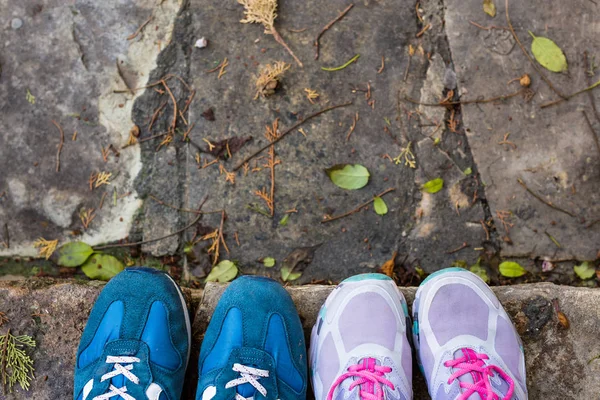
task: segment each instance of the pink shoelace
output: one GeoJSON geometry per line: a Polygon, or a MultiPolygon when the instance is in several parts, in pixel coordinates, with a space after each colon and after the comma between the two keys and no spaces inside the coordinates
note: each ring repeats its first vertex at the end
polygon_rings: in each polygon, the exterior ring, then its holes
{"type": "Polygon", "coordinates": [[[444,366],[457,370],[448,378],[448,384],[451,384],[462,375],[471,374],[474,383],[460,382],[460,387],[466,389],[463,394],[456,399],[459,400],[467,400],[473,393],[478,393],[483,400],[499,400],[499,396],[493,392],[492,386],[489,378],[496,372],[508,383],[509,387],[507,394],[501,400],[510,400],[514,390],[514,381],[500,367],[493,365],[486,366],[484,361],[490,358],[485,354],[477,353],[470,349],[462,349],[464,356],[453,360],[445,361],[444,366]]]}
{"type": "Polygon", "coordinates": [[[394,385],[383,376],[393,370],[389,367],[376,365],[376,360],[372,358],[366,358],[360,363],[349,367],[347,372],[338,377],[332,386],[327,396],[327,400],[332,400],[336,388],[345,380],[349,378],[357,378],[349,387],[350,391],[360,384],[360,398],[366,400],[384,400],[383,385],[387,386],[394,391],[394,385]]]}

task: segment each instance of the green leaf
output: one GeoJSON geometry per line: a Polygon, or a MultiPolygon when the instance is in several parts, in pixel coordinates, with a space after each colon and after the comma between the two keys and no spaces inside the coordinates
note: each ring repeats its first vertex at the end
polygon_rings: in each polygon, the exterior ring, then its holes
{"type": "Polygon", "coordinates": [[[370,175],[368,171],[364,166],[357,164],[353,165],[349,164],[340,164],[342,165],[337,165],[326,170],[326,172],[334,184],[343,189],[354,190],[362,188],[368,183],[370,175]]]}
{"type": "Polygon", "coordinates": [[[302,272],[294,272],[287,267],[282,267],[281,270],[281,276],[283,281],[286,282],[296,280],[302,276],[302,272]]]}
{"type": "Polygon", "coordinates": [[[60,247],[58,251],[58,265],[66,267],[77,267],[82,265],[94,252],[91,246],[83,242],[78,241],[74,242],[68,243],[60,247]]]}
{"type": "Polygon", "coordinates": [[[496,8],[493,0],[483,0],[483,9],[485,13],[492,17],[495,17],[496,13],[496,8]]]}
{"type": "Polygon", "coordinates": [[[280,220],[279,224],[282,226],[286,226],[288,222],[290,214],[285,214],[283,218],[280,220]]]}
{"type": "Polygon", "coordinates": [[[264,257],[262,261],[265,267],[270,267],[268,268],[275,266],[276,261],[274,258],[270,257],[264,257]]]}
{"type": "Polygon", "coordinates": [[[82,267],[82,271],[91,279],[103,280],[107,281],[119,273],[124,270],[124,266],[118,259],[111,255],[103,254],[95,254],[88,258],[88,259],[82,267]]]}
{"type": "Polygon", "coordinates": [[[586,280],[591,278],[596,275],[596,271],[594,267],[589,265],[588,261],[584,262],[580,265],[576,266],[574,266],[574,271],[578,277],[582,280],[586,280]]]}
{"type": "Polygon", "coordinates": [[[467,176],[472,174],[472,169],[473,168],[470,167],[466,168],[463,172],[466,176],[467,174],[467,176]]]}
{"type": "Polygon", "coordinates": [[[542,37],[537,37],[529,30],[530,35],[533,37],[533,41],[531,45],[531,51],[538,62],[547,69],[553,72],[562,72],[567,70],[568,66],[566,58],[563,52],[557,44],[548,38],[542,37]]]}
{"type": "Polygon", "coordinates": [[[380,197],[375,197],[373,202],[374,204],[374,211],[379,215],[383,215],[387,214],[388,210],[387,206],[383,199],[380,197]]]}
{"type": "Polygon", "coordinates": [[[32,95],[29,89],[26,89],[26,100],[31,104],[35,104],[36,99],[35,96],[32,95]]]}
{"type": "Polygon", "coordinates": [[[520,277],[526,274],[527,272],[521,265],[515,262],[505,261],[500,264],[499,267],[500,274],[505,277],[512,278],[520,277]]]}
{"type": "Polygon", "coordinates": [[[236,265],[232,261],[224,260],[219,262],[216,266],[214,266],[209,274],[206,279],[207,282],[228,282],[232,280],[236,277],[238,273],[238,269],[236,265]]]}
{"type": "Polygon", "coordinates": [[[490,279],[485,268],[480,265],[479,262],[470,267],[470,271],[479,276],[484,282],[489,284],[490,283],[490,279]]]}
{"type": "Polygon", "coordinates": [[[422,190],[428,193],[434,194],[435,193],[439,192],[443,187],[444,182],[442,178],[437,178],[427,182],[423,185],[422,186],[422,190]]]}

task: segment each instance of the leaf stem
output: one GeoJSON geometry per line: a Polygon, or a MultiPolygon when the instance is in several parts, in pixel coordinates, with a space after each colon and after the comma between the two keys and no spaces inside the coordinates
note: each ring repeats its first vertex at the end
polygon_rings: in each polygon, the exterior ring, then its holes
{"type": "Polygon", "coordinates": [[[244,164],[252,159],[273,145],[273,146],[293,131],[303,124],[312,119],[322,114],[337,108],[345,107],[354,104],[351,102],[330,106],[310,115],[302,120],[298,122],[288,129],[279,135],[274,141],[269,143],[258,150],[249,156],[236,166],[233,171],[239,170],[244,164]]]}
{"type": "Polygon", "coordinates": [[[351,58],[351,59],[342,65],[337,67],[321,67],[322,70],[330,72],[337,71],[341,70],[345,68],[356,61],[360,56],[360,54],[356,54],[355,56],[351,58]]]}
{"type": "Polygon", "coordinates": [[[395,191],[395,188],[388,188],[388,189],[377,195],[373,197],[368,201],[364,203],[352,210],[343,214],[323,220],[322,219],[321,223],[325,223],[340,219],[346,217],[355,213],[359,211],[364,207],[368,205],[373,202],[376,198],[380,198],[386,194],[390,192],[395,191]]]}

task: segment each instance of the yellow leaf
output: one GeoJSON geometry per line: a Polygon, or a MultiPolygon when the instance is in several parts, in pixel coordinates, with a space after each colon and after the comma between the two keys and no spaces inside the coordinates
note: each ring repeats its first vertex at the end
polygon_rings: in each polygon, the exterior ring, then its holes
{"type": "Polygon", "coordinates": [[[496,13],[496,8],[494,2],[494,0],[483,0],[483,9],[485,13],[492,17],[495,17],[496,13]]]}

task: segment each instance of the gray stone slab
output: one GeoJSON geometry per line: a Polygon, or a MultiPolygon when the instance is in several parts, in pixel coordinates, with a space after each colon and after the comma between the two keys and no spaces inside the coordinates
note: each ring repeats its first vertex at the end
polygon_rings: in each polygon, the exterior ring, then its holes
{"type": "MultiPolygon", "coordinates": [[[[213,141],[250,135],[255,139],[229,160],[222,163],[229,171],[246,156],[267,142],[264,136],[265,127],[278,118],[281,131],[325,106],[352,101],[352,106],[332,111],[302,125],[307,137],[295,131],[277,145],[276,152],[282,163],[275,168],[275,216],[271,219],[248,209],[249,203],[267,209],[254,192],[270,185],[268,170],[252,171],[266,160],[251,161],[248,176],[239,172],[234,185],[226,182],[217,165],[198,169],[195,146],[188,147],[185,204],[192,209],[207,195],[206,210],[226,209],[228,215],[225,231],[231,253],[228,257],[239,261],[244,269],[278,277],[278,268],[266,270],[255,261],[266,256],[275,257],[279,265],[295,247],[320,245],[301,282],[317,279],[335,279],[379,267],[396,249],[430,272],[451,264],[454,259],[476,260],[478,253],[471,248],[452,255],[446,253],[467,242],[476,248],[486,238],[478,220],[485,219],[481,203],[471,204],[476,182],[463,174],[453,159],[426,136],[434,128],[421,126],[418,118],[398,103],[398,91],[441,97],[444,89],[440,76],[427,72],[434,66],[443,75],[446,69],[440,55],[436,55],[431,68],[425,54],[413,57],[408,81],[403,81],[408,61],[408,45],[421,43],[415,36],[421,28],[416,24],[412,13],[399,11],[415,8],[410,1],[360,2],[339,22],[322,36],[320,60],[315,61],[312,41],[323,26],[347,6],[346,0],[331,1],[325,9],[321,2],[281,1],[276,25],[285,39],[305,65],[300,69],[285,51],[260,26],[238,23],[243,16],[243,7],[232,4],[227,7],[216,1],[191,1],[192,36],[209,38],[208,48],[191,51],[190,71],[197,93],[188,118],[197,124],[191,134],[192,139],[206,149],[203,139],[213,141]],[[339,163],[361,163],[371,171],[370,184],[362,190],[348,191],[337,188],[329,180],[323,170],[339,163]],[[280,90],[270,98],[253,100],[255,93],[254,80],[260,67],[279,59],[291,63],[291,68],[283,77],[280,90]],[[321,224],[325,214],[336,215],[351,210],[389,187],[397,189],[384,197],[390,211],[383,219],[375,215],[371,207],[339,221],[321,224]],[[417,159],[418,170],[392,163],[384,154],[396,157],[409,141],[417,159]],[[446,187],[436,195],[422,194],[418,186],[436,177],[444,177],[446,187]],[[326,72],[320,67],[339,65],[359,53],[359,60],[342,71],[326,72]],[[230,62],[221,80],[216,73],[206,73],[226,57],[230,62]],[[366,88],[370,85],[375,108],[369,106],[363,92],[352,93],[352,87],[366,88]],[[316,90],[320,95],[317,105],[311,104],[305,96],[304,88],[316,90]],[[297,208],[285,227],[278,225],[286,211],[297,208]],[[215,121],[208,121],[200,115],[209,108],[214,109],[215,121]],[[360,117],[348,142],[346,137],[356,112],[360,117]],[[378,75],[382,55],[385,59],[385,69],[378,75]],[[239,235],[240,247],[233,240],[234,232],[239,235]],[[297,34],[292,29],[307,29],[297,34]],[[460,204],[460,215],[456,209],[457,200],[460,204]]],[[[220,219],[215,217],[205,222],[216,228],[220,219]]],[[[214,160],[212,156],[201,153],[202,163],[214,160]]],[[[436,119],[443,129],[444,113],[436,119]]],[[[431,51],[441,45],[431,43],[431,51]]]]}
{"type": "MultiPolygon", "coordinates": [[[[596,338],[600,327],[600,312],[597,305],[600,301],[600,292],[596,289],[575,288],[548,284],[533,284],[493,288],[515,323],[523,341],[526,357],[528,386],[531,399],[569,399],[594,398],[600,391],[600,381],[596,378],[600,372],[600,362],[590,360],[600,354],[600,344],[596,338]],[[570,329],[560,328],[551,302],[555,298],[570,322],[570,329]]],[[[38,345],[32,354],[37,374],[28,393],[17,389],[13,394],[0,397],[7,400],[27,398],[41,400],[71,398],[75,356],[78,343],[92,305],[102,287],[97,281],[87,284],[39,280],[34,281],[0,282],[0,308],[11,320],[0,329],[10,328],[13,333],[33,335],[38,345]]],[[[212,311],[224,289],[224,285],[208,284],[203,294],[202,290],[184,290],[195,317],[193,328],[194,335],[193,354],[197,358],[197,353],[212,311]]],[[[316,319],[319,307],[334,287],[310,285],[299,287],[289,287],[288,290],[296,304],[307,336],[316,319]]],[[[184,399],[193,399],[197,375],[196,360],[191,359],[184,399]]],[[[417,372],[414,377],[415,399],[428,399],[422,378],[417,372]]],[[[417,289],[413,288],[401,288],[410,305],[417,289]]]]}
{"type": "Polygon", "coordinates": [[[120,149],[127,141],[133,124],[131,114],[134,99],[142,93],[113,93],[126,87],[117,71],[117,61],[129,87],[144,86],[153,68],[159,51],[170,41],[174,19],[180,7],[178,0],[166,0],[159,6],[131,1],[111,2],[80,1],[70,2],[8,1],[2,0],[0,4],[0,93],[0,225],[2,229],[0,241],[0,255],[34,255],[33,241],[38,238],[71,240],[77,237],[91,244],[113,241],[128,237],[134,215],[141,203],[132,184],[142,167],[139,146],[120,149]],[[90,191],[88,181],[91,174],[100,171],[112,173],[110,185],[90,191]],[[94,208],[96,217],[81,237],[72,233],[83,228],[78,214],[82,208],[94,208]],[[58,122],[64,131],[64,144],[60,157],[60,171],[56,171],[57,148],[60,140],[59,131],[50,120],[58,122]],[[134,40],[126,40],[152,13],[154,21],[134,40]],[[112,144],[120,153],[118,158],[110,151],[105,162],[100,151],[112,144]],[[27,91],[36,98],[34,104],[27,100],[27,91]],[[99,208],[102,196],[107,193],[103,208],[99,208]],[[118,201],[113,204],[113,191],[117,191],[118,201]],[[4,224],[9,232],[9,242],[5,237],[4,224]]]}
{"type": "MultiPolygon", "coordinates": [[[[501,29],[481,30],[468,22],[474,21],[484,26],[507,26],[504,1],[495,1],[498,11],[494,19],[483,13],[480,0],[446,0],[446,29],[462,99],[491,98],[519,90],[519,83],[506,83],[528,72],[532,79],[532,88],[536,93],[530,103],[519,96],[503,102],[462,106],[462,112],[468,140],[480,172],[496,227],[502,236],[506,235],[496,214],[499,209],[512,212],[510,235],[512,243],[502,243],[502,256],[540,257],[555,260],[578,259],[595,259],[600,241],[600,224],[588,227],[600,214],[600,195],[597,189],[600,176],[600,155],[593,134],[581,113],[586,112],[598,133],[600,124],[592,108],[591,101],[600,102],[599,91],[581,95],[559,105],[543,109],[539,106],[559,98],[541,79],[507,31],[501,29]],[[520,178],[533,191],[545,200],[573,214],[569,215],[550,207],[532,196],[516,180],[520,178]],[[507,132],[517,148],[498,144],[507,132]],[[549,234],[560,243],[560,248],[553,242],[549,234]]],[[[569,73],[558,74],[543,70],[556,87],[565,94],[572,93],[600,79],[596,70],[589,76],[582,55],[587,51],[591,59],[600,53],[600,45],[597,39],[600,29],[592,20],[597,11],[595,3],[586,1],[564,2],[510,1],[510,17],[520,39],[528,50],[532,40],[527,31],[551,38],[565,51],[569,64],[569,73]]]]}
{"type": "MultiPolygon", "coordinates": [[[[376,269],[397,250],[408,271],[418,266],[430,272],[460,260],[471,264],[480,257],[491,259],[500,256],[573,260],[594,259],[598,250],[600,224],[589,225],[598,218],[598,160],[595,143],[580,111],[586,111],[596,129],[600,127],[590,107],[587,93],[553,108],[539,109],[541,103],[554,99],[504,29],[480,30],[467,21],[504,25],[501,0],[495,20],[485,16],[478,1],[422,0],[418,20],[412,0],[362,1],[321,37],[321,59],[314,60],[313,37],[348,4],[344,1],[279,1],[277,29],[306,66],[299,68],[283,48],[259,26],[239,23],[244,14],[242,5],[214,0],[166,1],[155,4],[80,1],[66,5],[0,0],[2,28],[0,88],[5,95],[0,102],[0,255],[35,255],[32,243],[37,237],[65,241],[78,238],[92,244],[121,240],[155,239],[176,231],[194,219],[149,199],[151,194],[175,207],[195,208],[208,195],[204,210],[227,210],[224,232],[231,252],[222,256],[238,261],[243,271],[277,276],[284,259],[297,247],[320,245],[299,283],[323,279],[340,280],[352,274],[376,269]],[[165,132],[172,119],[171,97],[157,87],[132,94],[114,91],[126,88],[114,64],[118,61],[127,84],[133,88],[175,73],[197,91],[188,113],[178,120],[178,129],[187,129],[183,120],[196,124],[189,134],[193,142],[206,150],[206,142],[250,135],[254,138],[229,160],[221,161],[227,171],[266,142],[263,128],[278,118],[281,131],[325,106],[348,101],[354,104],[317,117],[301,127],[307,136],[295,131],[277,145],[275,216],[271,219],[246,208],[251,203],[266,208],[255,192],[270,185],[267,170],[251,171],[265,160],[251,161],[248,175],[238,172],[235,185],[226,182],[217,165],[199,170],[196,160],[197,146],[178,140],[156,152],[160,138],[120,150],[120,156],[102,160],[100,149],[111,144],[121,149],[134,123],[140,127],[142,139],[165,132]],[[505,83],[525,72],[531,73],[537,94],[530,103],[515,97],[501,104],[466,105],[455,109],[458,131],[449,130],[450,110],[413,105],[399,100],[406,95],[423,102],[438,102],[453,88],[465,98],[490,97],[516,90],[518,85],[505,83]],[[335,188],[322,170],[339,163],[361,163],[371,171],[370,185],[356,192],[335,188]],[[254,100],[254,79],[260,67],[278,59],[292,64],[273,97],[254,100]],[[376,216],[370,207],[336,222],[320,224],[324,216],[345,213],[391,186],[397,190],[385,196],[390,212],[383,218],[376,216]],[[418,169],[393,164],[385,155],[395,157],[410,141],[418,169]],[[93,171],[113,172],[111,184],[90,192],[87,181],[93,171]],[[78,236],[80,209],[96,208],[96,217],[88,230],[78,236]],[[59,172],[54,172],[59,135],[51,120],[58,121],[66,133],[59,172]],[[501,239],[506,236],[496,211],[512,211],[511,245],[501,239]],[[540,202],[517,183],[519,177],[538,195],[577,216],[573,218],[540,202]],[[442,191],[432,195],[421,192],[421,184],[438,177],[445,179],[442,191]],[[361,55],[357,62],[338,72],[325,72],[321,66],[339,66],[355,54],[361,55]],[[227,57],[230,63],[221,79],[208,71],[227,57]],[[257,260],[268,255],[277,259],[277,267],[266,271],[257,260]],[[517,149],[496,144],[509,131],[517,149]],[[321,94],[316,105],[306,100],[305,87],[321,94]],[[152,14],[153,19],[133,41],[128,37],[152,14]],[[284,228],[278,221],[291,208],[298,208],[284,228]],[[151,130],[148,124],[156,108],[166,104],[151,130]],[[345,138],[357,112],[360,117],[348,142],[345,138]],[[364,99],[367,83],[371,88],[374,108],[364,99]],[[192,45],[203,36],[209,45],[201,50],[192,45]],[[214,109],[214,122],[201,116],[208,108],[214,109]],[[489,238],[480,223],[492,219],[489,238]],[[11,248],[6,248],[4,224],[8,227],[11,248]],[[27,89],[36,97],[35,105],[26,101],[27,89]],[[408,46],[417,49],[409,64],[408,46]],[[378,74],[383,55],[386,68],[378,74]],[[97,209],[104,193],[104,208],[97,209]],[[69,140],[76,130],[78,141],[69,140]]],[[[565,49],[571,66],[570,74],[550,76],[563,92],[584,86],[586,79],[581,53],[597,53],[597,26],[587,22],[582,29],[555,17],[569,12],[567,3],[544,6],[514,4],[514,24],[528,46],[527,29],[552,37],[565,49]]],[[[142,250],[155,256],[182,254],[187,241],[219,226],[220,216],[205,215],[195,230],[144,245],[142,250]]],[[[211,266],[205,250],[199,250],[203,260],[184,258],[185,276],[202,276],[211,266]]],[[[189,92],[176,78],[168,82],[181,108],[189,92]]],[[[591,15],[593,3],[582,1],[585,18],[591,15]]],[[[203,164],[214,157],[200,151],[203,164]]]]}

